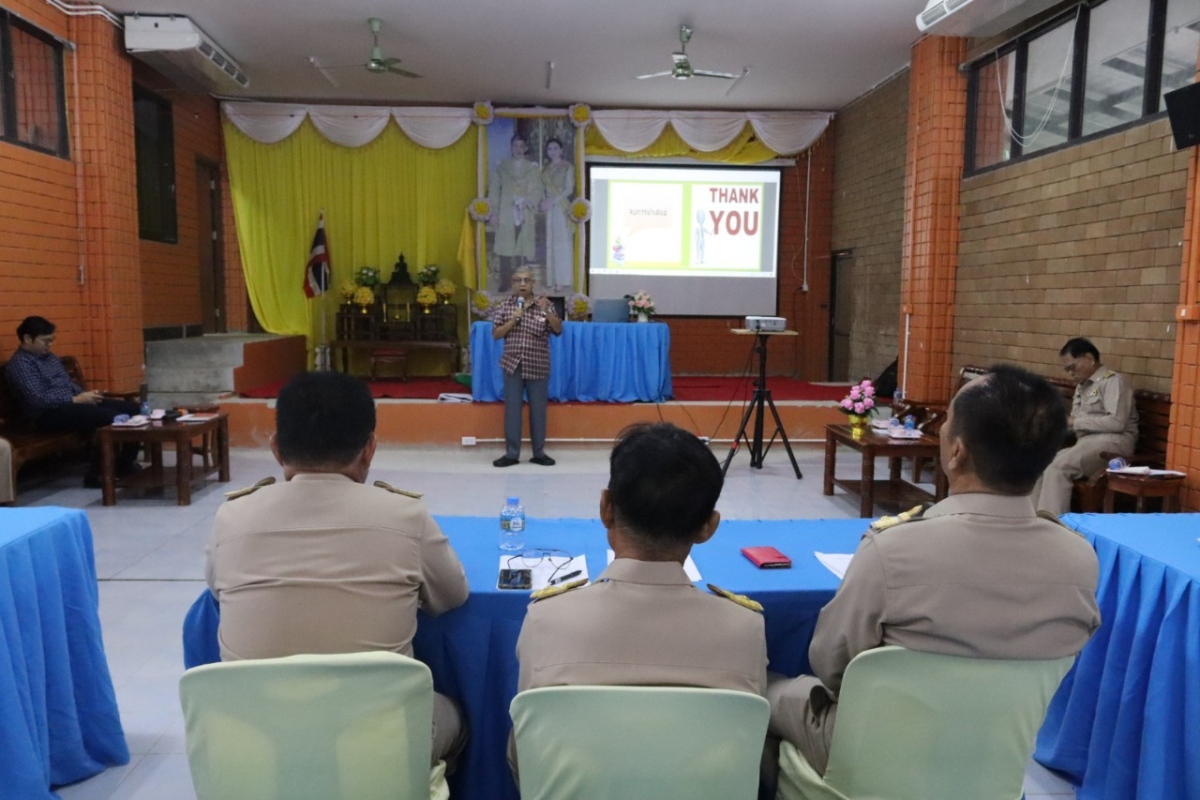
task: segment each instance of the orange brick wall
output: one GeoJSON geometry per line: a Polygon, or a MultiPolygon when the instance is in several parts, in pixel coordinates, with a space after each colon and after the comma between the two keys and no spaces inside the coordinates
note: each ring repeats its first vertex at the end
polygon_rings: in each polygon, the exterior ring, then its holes
{"type": "Polygon", "coordinates": [[[140,239],[141,272],[143,287],[143,326],[147,327],[200,324],[202,319],[198,257],[197,158],[219,164],[224,160],[217,100],[207,95],[197,95],[181,92],[152,70],[137,63],[134,72],[136,82],[172,103],[173,118],[178,242],[173,244],[140,239]]]}
{"type": "MultiPolygon", "coordinates": [[[[81,262],[83,238],[77,224],[78,201],[76,163],[0,141],[0,228],[5,232],[0,238],[0,359],[6,359],[17,344],[15,328],[24,317],[35,313],[49,318],[59,325],[57,351],[79,356],[92,375],[90,334],[84,291],[78,280],[78,267],[81,262]]],[[[45,30],[65,39],[69,34],[66,18],[39,0],[6,0],[5,7],[45,30]]],[[[66,57],[68,99],[71,92],[70,72],[71,56],[66,57]]]]}
{"type": "Polygon", "coordinates": [[[901,272],[901,378],[908,397],[929,400],[946,398],[950,392],[959,227],[959,186],[962,173],[965,129],[966,77],[957,69],[966,56],[966,39],[928,35],[912,48],[905,190],[905,216],[901,272]],[[904,343],[905,313],[909,313],[910,331],[906,357],[904,343]]]}
{"type": "Polygon", "coordinates": [[[221,216],[223,240],[222,247],[222,254],[225,277],[225,305],[224,312],[227,331],[249,331],[251,312],[243,268],[240,257],[240,248],[234,215],[227,163],[223,161],[220,166],[222,207],[221,216]]]}
{"type": "MultiPolygon", "coordinates": [[[[807,154],[797,155],[795,167],[784,168],[781,196],[778,302],[779,315],[788,319],[788,327],[801,333],[798,338],[776,338],[770,345],[768,364],[770,374],[795,376],[810,380],[825,380],[827,363],[830,232],[830,214],[833,180],[833,137],[827,133],[811,150],[811,182],[807,187],[811,209],[808,222],[808,292],[802,291],[805,247],[805,197],[810,161],[807,154]]],[[[741,374],[749,364],[752,372],[757,370],[757,361],[750,361],[754,338],[732,335],[728,330],[744,327],[743,317],[694,319],[663,317],[671,329],[671,366],[674,374],[741,374]]]]}
{"type": "Polygon", "coordinates": [[[1193,146],[1189,153],[1186,183],[1186,208],[1183,229],[1183,249],[1178,313],[1184,317],[1179,323],[1174,345],[1174,371],[1171,388],[1172,402],[1167,459],[1167,467],[1187,472],[1181,500],[1185,510],[1194,511],[1200,508],[1200,393],[1196,390],[1200,379],[1200,208],[1197,204],[1200,200],[1200,150],[1193,146]]]}

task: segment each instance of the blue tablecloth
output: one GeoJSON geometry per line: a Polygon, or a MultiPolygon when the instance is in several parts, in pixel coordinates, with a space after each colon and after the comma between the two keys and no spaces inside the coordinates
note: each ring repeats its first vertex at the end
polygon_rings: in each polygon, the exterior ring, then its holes
{"type": "Polygon", "coordinates": [[[1103,623],[1054,697],[1038,740],[1035,758],[1044,765],[1068,773],[1079,787],[1079,800],[1169,800],[1200,797],[1200,542],[1200,514],[1116,515],[1069,515],[1062,518],[1093,542],[1101,567],[1097,595],[1103,623]]]}
{"type": "Polygon", "coordinates": [[[0,797],[25,799],[57,797],[49,787],[79,781],[114,765],[127,764],[129,757],[104,651],[98,614],[98,594],[90,527],[83,511],[58,508],[0,509],[0,661],[0,797]]]}
{"type": "MultiPolygon", "coordinates": [[[[668,325],[659,323],[586,323],[564,322],[562,336],[550,336],[552,370],[548,390],[550,400],[556,401],[661,402],[673,396],[669,358],[670,337],[668,325]]],[[[473,323],[470,336],[473,398],[478,401],[503,400],[503,378],[499,363],[505,342],[492,339],[492,322],[482,321],[473,323]]]]}
{"type": "MultiPolygon", "coordinates": [[[[470,728],[468,749],[451,781],[452,796],[468,800],[518,798],[503,755],[511,723],[507,708],[516,691],[518,672],[515,647],[528,602],[528,592],[499,591],[495,587],[500,552],[496,547],[496,520],[492,518],[437,517],[463,561],[472,591],[467,604],[438,618],[421,617],[414,645],[416,655],[431,667],[436,689],[460,700],[470,728]]],[[[814,558],[813,552],[852,553],[866,527],[864,520],[766,522],[740,521],[723,522],[714,539],[692,551],[704,585],[710,582],[763,603],[771,669],[793,676],[809,669],[807,651],[818,613],[835,592],[840,581],[814,558]],[[739,554],[741,547],[773,545],[792,558],[795,566],[789,570],[759,570],[739,554]]],[[[599,520],[528,520],[527,546],[555,547],[586,556],[589,573],[594,578],[605,569],[607,542],[599,520]]],[[[220,660],[215,638],[219,612],[211,596],[205,591],[190,611],[184,625],[185,662],[188,667],[220,660]]]]}

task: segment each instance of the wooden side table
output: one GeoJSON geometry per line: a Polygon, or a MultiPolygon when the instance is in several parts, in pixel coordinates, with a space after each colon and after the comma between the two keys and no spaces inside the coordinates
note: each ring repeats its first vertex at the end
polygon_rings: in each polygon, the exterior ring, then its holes
{"type": "Polygon", "coordinates": [[[102,505],[109,506],[116,504],[116,488],[151,488],[164,487],[174,480],[177,490],[177,503],[182,506],[191,505],[191,483],[217,471],[219,482],[230,482],[228,431],[228,416],[221,413],[207,419],[193,422],[155,422],[147,426],[135,428],[107,426],[99,429],[97,433],[101,451],[102,505]],[[115,446],[122,443],[136,443],[144,445],[151,458],[150,468],[118,480],[115,474],[115,446]],[[202,437],[206,442],[215,440],[215,453],[211,465],[206,454],[198,471],[194,469],[192,441],[202,437]],[[171,469],[164,468],[162,458],[163,443],[173,443],[176,453],[176,466],[171,469]]]}
{"type": "Polygon", "coordinates": [[[1115,496],[1120,493],[1135,496],[1135,509],[1137,513],[1145,513],[1145,499],[1149,497],[1162,497],[1162,511],[1166,513],[1178,512],[1180,508],[1179,498],[1184,476],[1164,476],[1134,475],[1110,472],[1107,475],[1107,486],[1102,507],[1105,513],[1113,513],[1115,496]]]}

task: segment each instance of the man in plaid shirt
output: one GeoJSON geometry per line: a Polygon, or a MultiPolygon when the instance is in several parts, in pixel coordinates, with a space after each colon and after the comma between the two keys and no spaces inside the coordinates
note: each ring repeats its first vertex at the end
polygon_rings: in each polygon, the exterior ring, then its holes
{"type": "MultiPolygon", "coordinates": [[[[53,323],[40,316],[29,316],[16,328],[20,345],[9,360],[5,373],[6,379],[20,402],[24,416],[39,429],[54,431],[90,432],[110,424],[118,414],[137,414],[140,408],[136,403],[106,398],[98,391],[86,391],[71,379],[58,357],[51,352],[56,329],[53,323]]],[[[122,447],[118,454],[117,474],[126,474],[135,470],[138,447],[134,445],[122,447]]],[[[93,456],[83,483],[90,488],[99,488],[99,451],[93,447],[93,456]]]]}
{"type": "Polygon", "coordinates": [[[544,453],[548,387],[550,368],[549,334],[561,335],[562,324],[548,298],[543,295],[535,297],[532,272],[527,267],[519,267],[512,275],[513,294],[497,306],[493,316],[493,337],[506,340],[500,363],[504,376],[506,454],[492,463],[497,467],[507,467],[519,463],[522,428],[522,396],[528,392],[531,440],[533,452],[532,463],[550,467],[556,462],[544,453]]]}

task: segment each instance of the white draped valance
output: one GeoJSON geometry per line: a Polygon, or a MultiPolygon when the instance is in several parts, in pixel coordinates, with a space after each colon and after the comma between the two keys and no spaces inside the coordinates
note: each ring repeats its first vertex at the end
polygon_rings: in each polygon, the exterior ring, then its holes
{"type": "Polygon", "coordinates": [[[417,144],[432,149],[446,148],[459,140],[471,126],[472,112],[470,108],[344,106],[225,101],[221,104],[225,115],[238,130],[257,142],[268,144],[279,142],[294,133],[307,116],[322,135],[336,144],[348,147],[358,147],[368,144],[380,135],[390,120],[394,120],[406,135],[417,144]]]}
{"type": "MultiPolygon", "coordinates": [[[[264,144],[277,143],[295,132],[308,117],[320,133],[332,142],[347,147],[361,147],[377,138],[392,119],[412,141],[433,150],[450,146],[465,134],[474,120],[471,108],[348,106],[223,101],[222,110],[233,125],[250,138],[264,144]]],[[[806,150],[823,132],[834,115],[830,112],[785,111],[592,110],[590,118],[606,141],[623,152],[636,153],[650,146],[670,123],[687,145],[701,152],[713,152],[729,145],[749,123],[760,141],[773,152],[786,156],[806,150]]]]}
{"type": "Polygon", "coordinates": [[[825,130],[833,116],[832,112],[794,111],[754,111],[592,110],[592,120],[606,141],[619,150],[634,153],[649,147],[661,134],[668,122],[689,146],[700,152],[712,152],[729,145],[749,122],[762,144],[780,155],[796,154],[809,147],[825,130]]]}

